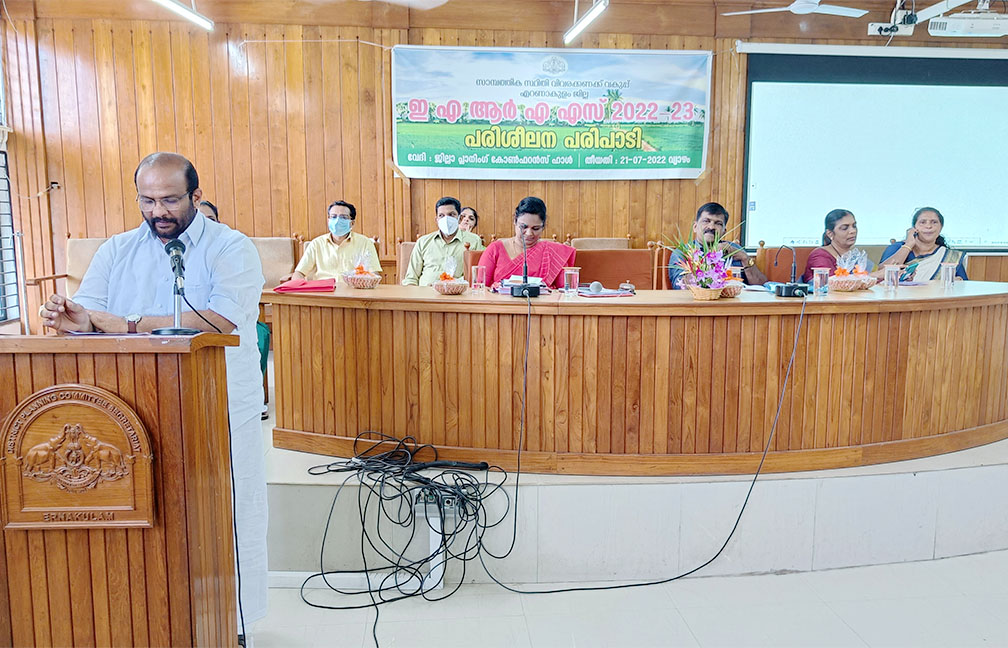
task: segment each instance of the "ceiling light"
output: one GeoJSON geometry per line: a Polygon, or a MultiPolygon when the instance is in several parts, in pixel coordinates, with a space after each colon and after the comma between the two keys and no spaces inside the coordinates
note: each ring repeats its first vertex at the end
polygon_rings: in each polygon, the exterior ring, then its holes
{"type": "MultiPolygon", "coordinates": [[[[579,19],[577,19],[570,29],[564,34],[563,41],[565,45],[569,44],[573,40],[609,6],[609,0],[595,0],[591,8],[579,19]]],[[[575,16],[576,18],[577,3],[575,3],[575,16]]]]}
{"type": "Polygon", "coordinates": [[[196,11],[194,3],[192,8],[186,6],[175,0],[151,0],[154,2],[205,29],[208,31],[212,31],[214,27],[214,22],[196,11]]]}

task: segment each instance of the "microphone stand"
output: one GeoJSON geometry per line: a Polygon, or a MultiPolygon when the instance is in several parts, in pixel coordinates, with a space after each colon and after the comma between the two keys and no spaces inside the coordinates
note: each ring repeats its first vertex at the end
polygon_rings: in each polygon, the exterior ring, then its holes
{"type": "Polygon", "coordinates": [[[776,296],[783,297],[795,297],[799,298],[807,296],[807,285],[796,281],[797,277],[796,262],[796,254],[794,248],[785,244],[779,247],[775,256],[774,265],[776,267],[778,258],[781,250],[786,248],[790,251],[792,258],[790,280],[788,283],[775,286],[774,291],[776,296]]]}
{"type": "Polygon", "coordinates": [[[511,285],[511,295],[517,297],[540,297],[540,286],[529,284],[528,279],[527,252],[527,248],[524,236],[527,226],[521,225],[521,239],[523,247],[523,268],[522,283],[518,285],[511,285]]]}
{"type": "Polygon", "coordinates": [[[184,294],[184,266],[182,256],[185,247],[177,238],[165,245],[170,258],[175,279],[173,290],[174,299],[173,320],[173,326],[160,328],[152,330],[152,335],[161,336],[192,336],[201,333],[198,329],[185,328],[181,327],[181,313],[184,294]],[[177,243],[176,247],[172,245],[173,241],[177,243]]]}

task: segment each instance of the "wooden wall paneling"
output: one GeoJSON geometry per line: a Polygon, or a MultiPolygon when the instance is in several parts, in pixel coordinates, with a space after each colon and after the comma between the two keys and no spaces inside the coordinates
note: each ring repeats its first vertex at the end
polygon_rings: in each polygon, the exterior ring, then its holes
{"type": "MultiPolygon", "coordinates": [[[[168,72],[171,80],[172,98],[172,122],[170,128],[174,128],[175,140],[174,149],[189,158],[195,165],[198,161],[194,127],[197,112],[193,101],[198,99],[193,94],[192,46],[189,27],[173,23],[168,35],[168,39],[171,55],[168,72]]],[[[204,173],[208,176],[208,189],[213,190],[212,173],[208,173],[209,169],[205,169],[204,173]]],[[[207,103],[207,97],[199,97],[200,107],[199,116],[207,103]]]]}
{"type": "Polygon", "coordinates": [[[156,114],[156,96],[161,97],[165,95],[165,86],[158,87],[155,78],[154,46],[152,30],[149,24],[139,21],[134,21],[128,24],[132,42],[124,44],[126,48],[132,52],[132,57],[123,59],[123,65],[129,65],[132,60],[132,92],[125,85],[122,92],[117,93],[117,97],[127,105],[131,98],[135,103],[137,142],[137,151],[135,156],[124,163],[132,171],[143,156],[159,149],[159,144],[156,114]]]}
{"type": "MultiPolygon", "coordinates": [[[[272,183],[274,170],[271,158],[273,151],[270,140],[270,120],[274,111],[269,95],[269,59],[272,45],[265,42],[270,36],[267,26],[256,26],[244,25],[242,30],[243,48],[246,57],[248,102],[247,107],[248,133],[251,185],[243,187],[239,184],[236,189],[241,188],[251,201],[248,207],[251,218],[248,222],[246,233],[257,236],[270,230],[273,220],[274,200],[272,183]]],[[[281,190],[286,194],[286,187],[281,190]]]]}
{"type": "Polygon", "coordinates": [[[616,387],[616,380],[614,363],[610,362],[614,340],[614,316],[597,316],[592,318],[598,322],[598,344],[590,350],[596,357],[596,382],[593,390],[597,405],[596,415],[593,424],[597,441],[596,450],[605,453],[615,453],[620,451],[613,448],[612,439],[612,413],[614,398],[613,391],[616,387]]]}
{"type": "MultiPolygon", "coordinates": [[[[214,100],[213,96],[215,89],[213,85],[210,66],[212,56],[210,52],[215,52],[215,43],[211,43],[211,37],[216,41],[220,41],[221,35],[212,35],[200,29],[195,29],[180,33],[180,45],[189,49],[189,69],[191,76],[190,106],[184,108],[186,116],[191,115],[191,121],[186,130],[191,131],[193,156],[191,160],[200,175],[200,184],[206,199],[217,205],[217,201],[212,199],[221,193],[221,187],[230,185],[218,182],[217,160],[214,145],[215,125],[214,100]]],[[[226,172],[222,175],[230,182],[230,172],[226,172]]],[[[226,85],[218,90],[226,92],[226,85]]]]}
{"type": "MultiPolygon", "coordinates": [[[[221,79],[221,86],[214,89],[215,96],[226,87],[227,94],[221,110],[228,116],[214,123],[219,125],[220,142],[215,138],[215,147],[224,154],[224,163],[230,162],[231,185],[229,189],[230,205],[225,211],[229,211],[235,228],[247,234],[254,234],[257,205],[260,200],[268,200],[263,194],[263,187],[256,182],[261,179],[261,168],[254,170],[254,164],[259,161],[253,158],[252,121],[252,96],[250,88],[251,67],[260,65],[258,54],[263,45],[244,43],[250,36],[247,30],[238,26],[225,26],[222,30],[226,43],[222,44],[227,53],[224,73],[227,78],[226,84],[221,79]]],[[[256,104],[255,111],[259,112],[261,104],[256,104]]]]}
{"type": "Polygon", "coordinates": [[[685,318],[683,330],[683,358],[681,379],[682,401],[681,434],[681,445],[678,452],[691,453],[695,452],[697,428],[699,392],[700,388],[696,377],[699,362],[698,349],[699,344],[698,323],[694,318],[685,318]]]}
{"type": "Polygon", "coordinates": [[[495,434],[488,434],[488,444],[496,440],[498,447],[511,449],[517,446],[517,437],[512,435],[513,406],[515,386],[512,379],[512,338],[509,319],[509,315],[498,314],[490,317],[489,321],[493,322],[488,331],[493,339],[488,341],[486,359],[488,367],[493,367],[493,386],[487,385],[489,405],[488,410],[496,410],[496,426],[495,434]]]}
{"type": "Polygon", "coordinates": [[[668,416],[671,400],[676,396],[671,392],[669,359],[671,352],[671,345],[668,325],[663,319],[655,317],[651,327],[646,327],[642,336],[642,351],[645,362],[642,368],[645,374],[645,386],[642,392],[642,424],[651,426],[651,448],[654,453],[666,453],[667,449],[670,423],[668,416]],[[648,397],[648,381],[650,381],[652,397],[648,397]],[[650,357],[654,363],[648,366],[647,362],[650,357]]]}
{"type": "MultiPolygon", "coordinates": [[[[681,450],[683,419],[684,421],[684,375],[683,371],[684,361],[684,322],[682,318],[670,318],[669,322],[661,322],[658,328],[667,330],[668,343],[664,351],[659,347],[658,353],[667,355],[667,369],[664,373],[669,397],[666,422],[667,433],[665,440],[666,451],[670,453],[677,453],[681,450]]],[[[660,383],[656,382],[656,390],[660,383]]],[[[660,371],[659,377],[663,377],[660,371]]],[[[661,335],[665,335],[664,330],[661,335]]]]}
{"type": "MultiPolygon", "coordinates": [[[[301,358],[301,365],[309,364],[312,380],[313,394],[311,412],[314,428],[328,431],[334,429],[326,424],[327,416],[331,421],[332,416],[328,408],[330,403],[326,388],[331,389],[331,373],[325,371],[324,366],[330,356],[320,352],[312,353],[309,359],[301,358]]],[[[325,321],[328,310],[317,307],[312,307],[309,314],[311,330],[321,332],[317,340],[318,346],[331,352],[334,329],[325,321]]]]}
{"type": "MultiPolygon", "coordinates": [[[[15,230],[24,231],[24,265],[27,277],[48,274],[54,271],[49,212],[50,192],[36,198],[32,197],[47,185],[48,166],[41,110],[42,97],[39,83],[40,65],[52,65],[52,56],[44,57],[38,55],[38,35],[35,21],[19,21],[16,29],[12,21],[6,21],[3,25],[5,63],[3,69],[10,125],[13,130],[8,141],[8,168],[11,181],[11,202],[15,230]]],[[[39,297],[32,290],[26,297],[26,310],[33,313],[39,305],[39,297]]]]}
{"type": "Polygon", "coordinates": [[[132,174],[141,156],[138,135],[138,125],[139,121],[136,86],[134,73],[135,63],[133,36],[129,23],[121,21],[110,21],[106,27],[96,34],[96,40],[101,43],[108,35],[111,48],[107,55],[112,63],[110,70],[104,70],[104,65],[100,64],[98,72],[100,79],[98,86],[103,114],[108,113],[115,127],[107,133],[103,129],[103,159],[107,160],[110,171],[106,173],[105,184],[115,198],[107,200],[109,222],[106,227],[107,233],[112,234],[127,230],[136,225],[140,217],[135,197],[132,174]]]}
{"type": "MultiPolygon", "coordinates": [[[[12,623],[12,613],[21,612],[17,608],[20,604],[12,605],[11,591],[12,587],[20,587],[23,583],[13,582],[9,574],[7,562],[10,558],[10,548],[14,534],[0,534],[0,610],[6,610],[7,614],[0,614],[0,645],[7,646],[14,646],[14,639],[12,623]]],[[[7,388],[0,395],[0,412],[9,412],[15,407],[14,390],[7,388]]],[[[0,354],[0,371],[2,375],[9,376],[13,375],[13,359],[10,354],[0,354]]],[[[22,561],[20,571],[27,572],[22,561]]],[[[0,497],[5,497],[5,493],[0,493],[0,497]]],[[[22,618],[31,618],[30,615],[22,618]]]]}
{"type": "Polygon", "coordinates": [[[644,447],[651,447],[650,439],[646,425],[642,425],[642,404],[643,394],[646,390],[642,366],[642,347],[645,328],[650,319],[632,318],[625,318],[627,331],[626,360],[626,398],[623,418],[626,422],[626,453],[640,453],[644,447]]]}
{"type": "MultiPolygon", "coordinates": [[[[61,143],[64,152],[62,174],[65,179],[67,232],[72,236],[88,236],[88,225],[85,217],[88,197],[84,185],[83,155],[87,154],[86,142],[93,131],[93,121],[82,123],[88,107],[83,101],[82,89],[78,87],[82,74],[78,74],[78,67],[86,66],[87,62],[75,60],[75,32],[80,28],[78,23],[61,21],[54,25],[54,43],[56,50],[56,72],[58,93],[55,98],[59,108],[59,117],[61,124],[61,143]]],[[[104,229],[102,222],[93,226],[104,229]]]]}
{"type": "MultiPolygon", "coordinates": [[[[314,131],[308,131],[306,116],[306,101],[308,97],[305,86],[307,60],[304,53],[308,43],[302,42],[307,38],[305,31],[313,31],[297,25],[288,25],[283,28],[282,59],[283,67],[279,88],[272,91],[281,94],[284,99],[285,121],[279,126],[286,135],[286,149],[283,153],[286,162],[288,194],[287,203],[280,212],[274,211],[274,216],[285,215],[284,222],[274,224],[272,231],[308,231],[311,212],[309,208],[307,154],[308,141],[314,138],[314,131]]],[[[320,218],[315,218],[316,222],[325,222],[320,218]]]]}
{"type": "Polygon", "coordinates": [[[609,390],[600,385],[602,392],[607,393],[611,402],[610,421],[607,426],[609,433],[611,451],[615,453],[624,453],[628,451],[626,445],[628,441],[628,423],[625,409],[628,402],[629,385],[631,378],[628,374],[627,359],[626,355],[629,348],[629,334],[626,317],[620,316],[612,318],[612,347],[605,351],[612,360],[611,365],[612,376],[609,390]]]}
{"type": "Polygon", "coordinates": [[[585,371],[586,343],[584,337],[584,316],[573,316],[567,320],[565,329],[562,335],[558,336],[558,343],[562,344],[565,337],[568,345],[560,352],[567,354],[567,373],[562,378],[569,386],[566,415],[566,431],[558,441],[556,447],[558,452],[581,452],[584,445],[585,431],[584,412],[585,371]]]}
{"type": "Polygon", "coordinates": [[[598,316],[583,316],[583,351],[584,349],[582,403],[583,407],[581,425],[581,442],[582,452],[596,452],[601,447],[598,436],[598,386],[606,384],[600,370],[597,350],[600,343],[599,320],[598,316]]]}
{"type": "Polygon", "coordinates": [[[204,155],[212,164],[214,183],[212,193],[204,188],[204,199],[212,202],[218,207],[220,222],[237,229],[235,185],[235,166],[241,162],[232,158],[233,139],[231,126],[232,112],[232,98],[229,69],[238,62],[233,60],[231,47],[232,27],[224,25],[213,35],[207,37],[207,58],[206,71],[207,85],[202,95],[210,121],[203,126],[198,145],[209,147],[209,156],[204,155]]]}
{"type": "Polygon", "coordinates": [[[175,61],[172,51],[172,40],[171,25],[167,23],[150,23],[151,47],[151,88],[153,99],[151,115],[153,116],[155,140],[155,151],[176,151],[191,156],[191,152],[181,150],[185,143],[178,139],[175,104],[173,87],[175,80],[173,76],[172,66],[175,61]]]}
{"type": "Polygon", "coordinates": [[[266,188],[270,199],[264,206],[271,205],[269,212],[257,217],[256,226],[257,236],[261,230],[264,234],[279,229],[290,229],[291,186],[287,153],[296,147],[294,141],[298,136],[288,137],[287,104],[287,92],[290,82],[286,74],[285,56],[286,50],[285,33],[286,27],[268,24],[265,28],[264,59],[263,99],[266,153],[268,157],[268,172],[269,184],[266,188]]]}
{"type": "MultiPolygon", "coordinates": [[[[321,59],[322,111],[320,116],[323,124],[325,187],[325,196],[337,196],[345,198],[350,195],[345,191],[342,169],[344,165],[343,124],[344,115],[349,108],[344,106],[341,87],[341,56],[340,31],[334,27],[321,27],[320,32],[321,44],[321,59]]],[[[309,219],[309,227],[315,222],[309,219]]],[[[324,209],[328,202],[320,207],[324,209]]]]}
{"type": "Polygon", "coordinates": [[[361,74],[359,58],[361,45],[356,41],[361,37],[359,28],[340,28],[339,36],[340,68],[341,81],[340,91],[342,110],[343,163],[342,170],[344,187],[343,194],[348,201],[357,204],[362,204],[364,179],[360,157],[362,149],[360,135],[362,120],[360,112],[360,93],[359,78],[361,74]]]}
{"type": "MultiPolygon", "coordinates": [[[[909,370],[908,364],[911,360],[907,348],[903,345],[899,345],[896,363],[896,376],[894,376],[892,408],[894,418],[893,423],[885,440],[893,440],[907,437],[906,421],[907,415],[903,408],[894,404],[905,402],[906,386],[907,377],[909,370]]],[[[898,339],[905,339],[910,329],[910,314],[905,312],[899,314],[895,319],[897,320],[894,326],[898,325],[899,329],[898,339]]]]}
{"type": "MultiPolygon", "coordinates": [[[[510,389],[509,412],[511,412],[509,430],[510,448],[528,450],[531,446],[530,438],[538,423],[538,413],[531,408],[531,389],[527,394],[523,392],[523,378],[525,371],[525,352],[526,326],[518,320],[515,315],[507,315],[504,330],[511,334],[511,351],[510,374],[507,378],[510,389]],[[522,416],[522,402],[524,398],[524,420],[522,416]]],[[[529,338],[528,365],[531,370],[533,353],[536,346],[529,338]]]]}

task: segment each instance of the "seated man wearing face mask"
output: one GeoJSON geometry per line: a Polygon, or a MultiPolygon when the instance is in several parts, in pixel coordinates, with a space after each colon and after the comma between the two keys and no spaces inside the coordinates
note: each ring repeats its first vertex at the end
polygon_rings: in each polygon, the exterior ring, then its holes
{"type": "Polygon", "coordinates": [[[376,273],[381,273],[381,266],[374,242],[371,238],[351,231],[356,218],[356,210],[353,204],[338,200],[328,206],[328,233],[318,237],[309,242],[300,261],[291,277],[310,280],[329,279],[354,270],[355,266],[363,261],[366,270],[376,273]]]}
{"type": "Polygon", "coordinates": [[[427,286],[435,282],[446,268],[445,262],[449,257],[454,259],[454,277],[464,276],[464,253],[467,248],[476,251],[485,249],[479,235],[460,230],[459,225],[460,201],[451,197],[443,197],[436,202],[436,217],[438,230],[420,237],[416,243],[410,258],[408,268],[401,284],[427,286]]]}

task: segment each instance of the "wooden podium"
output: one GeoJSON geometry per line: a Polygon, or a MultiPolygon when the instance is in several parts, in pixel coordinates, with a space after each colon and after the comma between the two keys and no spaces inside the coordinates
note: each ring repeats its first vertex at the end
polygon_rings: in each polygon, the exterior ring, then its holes
{"type": "Polygon", "coordinates": [[[237,633],[225,361],[225,347],[239,344],[236,336],[202,334],[192,338],[134,336],[0,337],[0,414],[3,447],[0,456],[0,529],[0,646],[84,645],[235,646],[237,633]]]}

